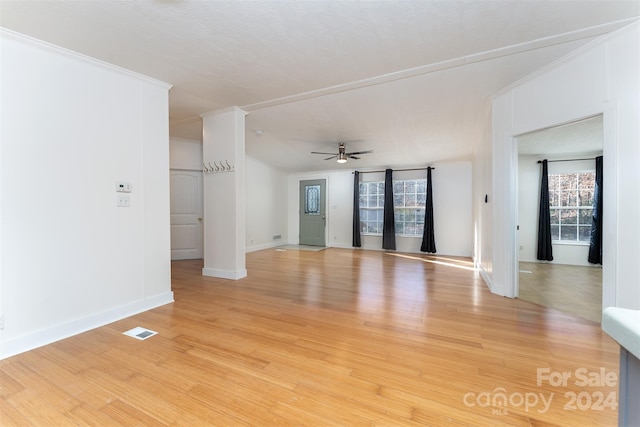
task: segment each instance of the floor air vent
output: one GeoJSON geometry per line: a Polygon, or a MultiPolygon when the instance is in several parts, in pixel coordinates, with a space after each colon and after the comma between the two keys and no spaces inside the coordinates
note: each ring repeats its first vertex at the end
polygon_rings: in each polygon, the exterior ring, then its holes
{"type": "Polygon", "coordinates": [[[145,328],[139,327],[137,327],[123,333],[124,334],[130,336],[139,340],[144,340],[152,336],[157,334],[157,332],[149,330],[145,328]]]}

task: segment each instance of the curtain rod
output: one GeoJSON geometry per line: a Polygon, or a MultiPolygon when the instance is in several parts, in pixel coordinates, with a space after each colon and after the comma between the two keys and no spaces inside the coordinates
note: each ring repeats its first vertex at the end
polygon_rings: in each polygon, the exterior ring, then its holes
{"type": "MultiPolygon", "coordinates": [[[[423,168],[418,168],[398,169],[393,169],[393,172],[400,171],[411,171],[422,170],[426,170],[429,168],[430,168],[435,171],[435,167],[425,167],[423,168]]],[[[360,171],[358,172],[362,174],[367,173],[380,173],[385,172],[385,170],[382,170],[378,171],[360,171]]],[[[354,173],[353,171],[352,174],[354,173]]]]}
{"type": "MultiPolygon", "coordinates": [[[[575,159],[557,160],[547,160],[547,162],[563,162],[576,161],[595,160],[595,158],[582,158],[580,159],[575,159]]],[[[538,164],[542,163],[542,160],[538,160],[537,162],[538,164]]]]}

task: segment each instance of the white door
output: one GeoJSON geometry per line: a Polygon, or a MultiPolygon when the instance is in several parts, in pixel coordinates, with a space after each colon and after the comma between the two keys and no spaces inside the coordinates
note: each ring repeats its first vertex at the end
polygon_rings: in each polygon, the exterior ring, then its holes
{"type": "Polygon", "coordinates": [[[196,171],[172,171],[170,180],[171,228],[171,260],[198,259],[203,259],[203,179],[202,172],[196,171]]]}

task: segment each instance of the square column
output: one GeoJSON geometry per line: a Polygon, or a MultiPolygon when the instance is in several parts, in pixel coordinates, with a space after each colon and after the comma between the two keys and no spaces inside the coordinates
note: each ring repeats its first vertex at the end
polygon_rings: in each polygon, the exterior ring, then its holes
{"type": "Polygon", "coordinates": [[[204,264],[202,275],[237,280],[247,276],[245,257],[246,212],[245,199],[246,195],[245,182],[245,117],[247,113],[234,107],[203,114],[203,160],[205,168],[203,188],[204,202],[204,264]]]}

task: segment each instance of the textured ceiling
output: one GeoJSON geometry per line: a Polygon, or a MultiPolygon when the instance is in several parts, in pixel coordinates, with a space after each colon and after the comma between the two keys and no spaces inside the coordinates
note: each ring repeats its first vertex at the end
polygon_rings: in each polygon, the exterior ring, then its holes
{"type": "Polygon", "coordinates": [[[242,2],[204,1],[0,1],[0,24],[4,27],[170,83],[170,116],[172,136],[201,139],[199,114],[230,106],[239,106],[248,111],[246,152],[257,159],[287,171],[336,169],[340,166],[308,152],[337,150],[338,141],[348,141],[347,151],[375,150],[358,161],[350,161],[340,168],[396,167],[470,158],[481,134],[490,95],[603,34],[621,27],[640,15],[639,1],[404,1],[400,2],[290,1],[242,2]]]}
{"type": "Polygon", "coordinates": [[[597,115],[583,120],[533,132],[518,136],[517,140],[518,146],[518,153],[522,155],[543,157],[547,156],[554,159],[569,158],[602,154],[603,146],[603,115],[597,115]]]}

